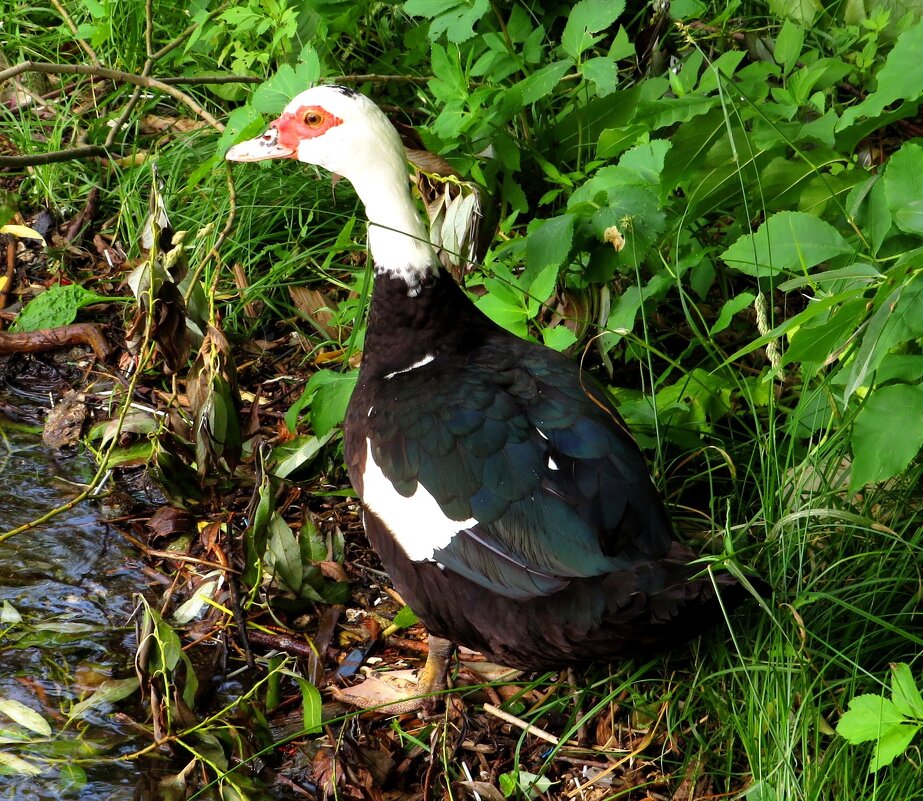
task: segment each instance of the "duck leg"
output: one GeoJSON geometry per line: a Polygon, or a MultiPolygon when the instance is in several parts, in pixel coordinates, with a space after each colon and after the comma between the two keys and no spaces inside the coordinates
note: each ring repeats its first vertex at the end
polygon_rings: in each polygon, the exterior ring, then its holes
{"type": "Polygon", "coordinates": [[[434,703],[434,694],[446,689],[449,661],[455,645],[450,641],[429,634],[428,642],[429,650],[426,661],[415,680],[407,676],[407,671],[371,675],[358,685],[344,689],[334,688],[333,695],[338,701],[363,709],[381,708],[381,713],[389,715],[399,715],[417,711],[434,703]]]}

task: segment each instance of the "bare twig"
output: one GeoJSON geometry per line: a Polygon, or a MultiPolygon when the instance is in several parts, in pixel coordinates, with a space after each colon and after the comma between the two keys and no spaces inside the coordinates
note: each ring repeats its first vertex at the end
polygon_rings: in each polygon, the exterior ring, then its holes
{"type": "Polygon", "coordinates": [[[555,745],[560,743],[559,738],[491,704],[483,704],[484,711],[496,717],[521,729],[527,733],[537,737],[555,745]]]}
{"type": "Polygon", "coordinates": [[[221,133],[225,127],[187,94],[170,85],[148,76],[93,65],[24,61],[0,72],[0,82],[7,80],[25,72],[36,72],[48,74],[76,74],[89,75],[127,83],[163,92],[182,103],[221,133]]]}

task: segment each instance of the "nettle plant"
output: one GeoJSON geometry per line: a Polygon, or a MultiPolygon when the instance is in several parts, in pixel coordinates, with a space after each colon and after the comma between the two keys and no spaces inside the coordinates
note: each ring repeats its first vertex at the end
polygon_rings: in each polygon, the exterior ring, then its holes
{"type": "Polygon", "coordinates": [[[916,62],[923,43],[923,22],[910,14],[898,20],[884,12],[843,27],[834,42],[808,18],[777,23],[747,50],[730,49],[722,37],[732,10],[705,22],[702,7],[674,6],[672,25],[678,53],[665,75],[636,78],[639,57],[623,22],[624,3],[587,0],[540,15],[518,6],[502,14],[481,4],[408,0],[407,12],[430,19],[432,79],[427,86],[439,109],[425,136],[430,149],[457,157],[462,169],[494,187],[502,202],[501,233],[506,240],[489,255],[483,277],[483,310],[513,331],[540,336],[549,346],[578,349],[590,336],[603,364],[657,358],[658,333],[651,319],[681,305],[686,319],[665,322],[688,341],[674,363],[664,357],[654,383],[656,410],[641,396],[625,392],[623,409],[637,426],[657,417],[666,435],[692,448],[745,396],[750,406],[770,405],[783,414],[786,432],[808,443],[838,430],[849,436],[853,457],[849,490],[889,479],[906,469],[923,445],[922,264],[923,260],[923,146],[901,138],[900,120],[915,113],[923,93],[916,62]],[[739,360],[746,359],[751,375],[742,377],[739,360]],[[566,323],[568,315],[584,317],[583,325],[566,323]]]}

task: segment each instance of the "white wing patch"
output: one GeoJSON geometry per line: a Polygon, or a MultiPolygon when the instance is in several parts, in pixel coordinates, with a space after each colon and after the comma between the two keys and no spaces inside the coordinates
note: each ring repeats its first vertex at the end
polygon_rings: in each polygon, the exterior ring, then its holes
{"type": "Polygon", "coordinates": [[[369,511],[373,513],[384,523],[407,556],[414,561],[434,561],[435,550],[447,547],[457,533],[478,524],[476,519],[454,520],[446,516],[433,496],[419,483],[413,495],[406,497],[399,493],[374,460],[371,441],[367,438],[367,452],[363,480],[363,502],[369,511]]]}
{"type": "Polygon", "coordinates": [[[421,359],[405,368],[397,370],[385,375],[383,379],[387,380],[393,378],[396,374],[406,373],[430,363],[434,360],[435,356],[434,354],[428,354],[421,359]]]}

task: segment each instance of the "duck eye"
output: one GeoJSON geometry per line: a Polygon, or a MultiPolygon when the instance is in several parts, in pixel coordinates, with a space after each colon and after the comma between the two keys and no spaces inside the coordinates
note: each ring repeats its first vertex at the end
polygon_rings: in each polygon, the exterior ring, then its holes
{"type": "Polygon", "coordinates": [[[310,110],[305,113],[303,120],[306,125],[314,127],[319,126],[323,120],[322,116],[318,111],[310,110]]]}

